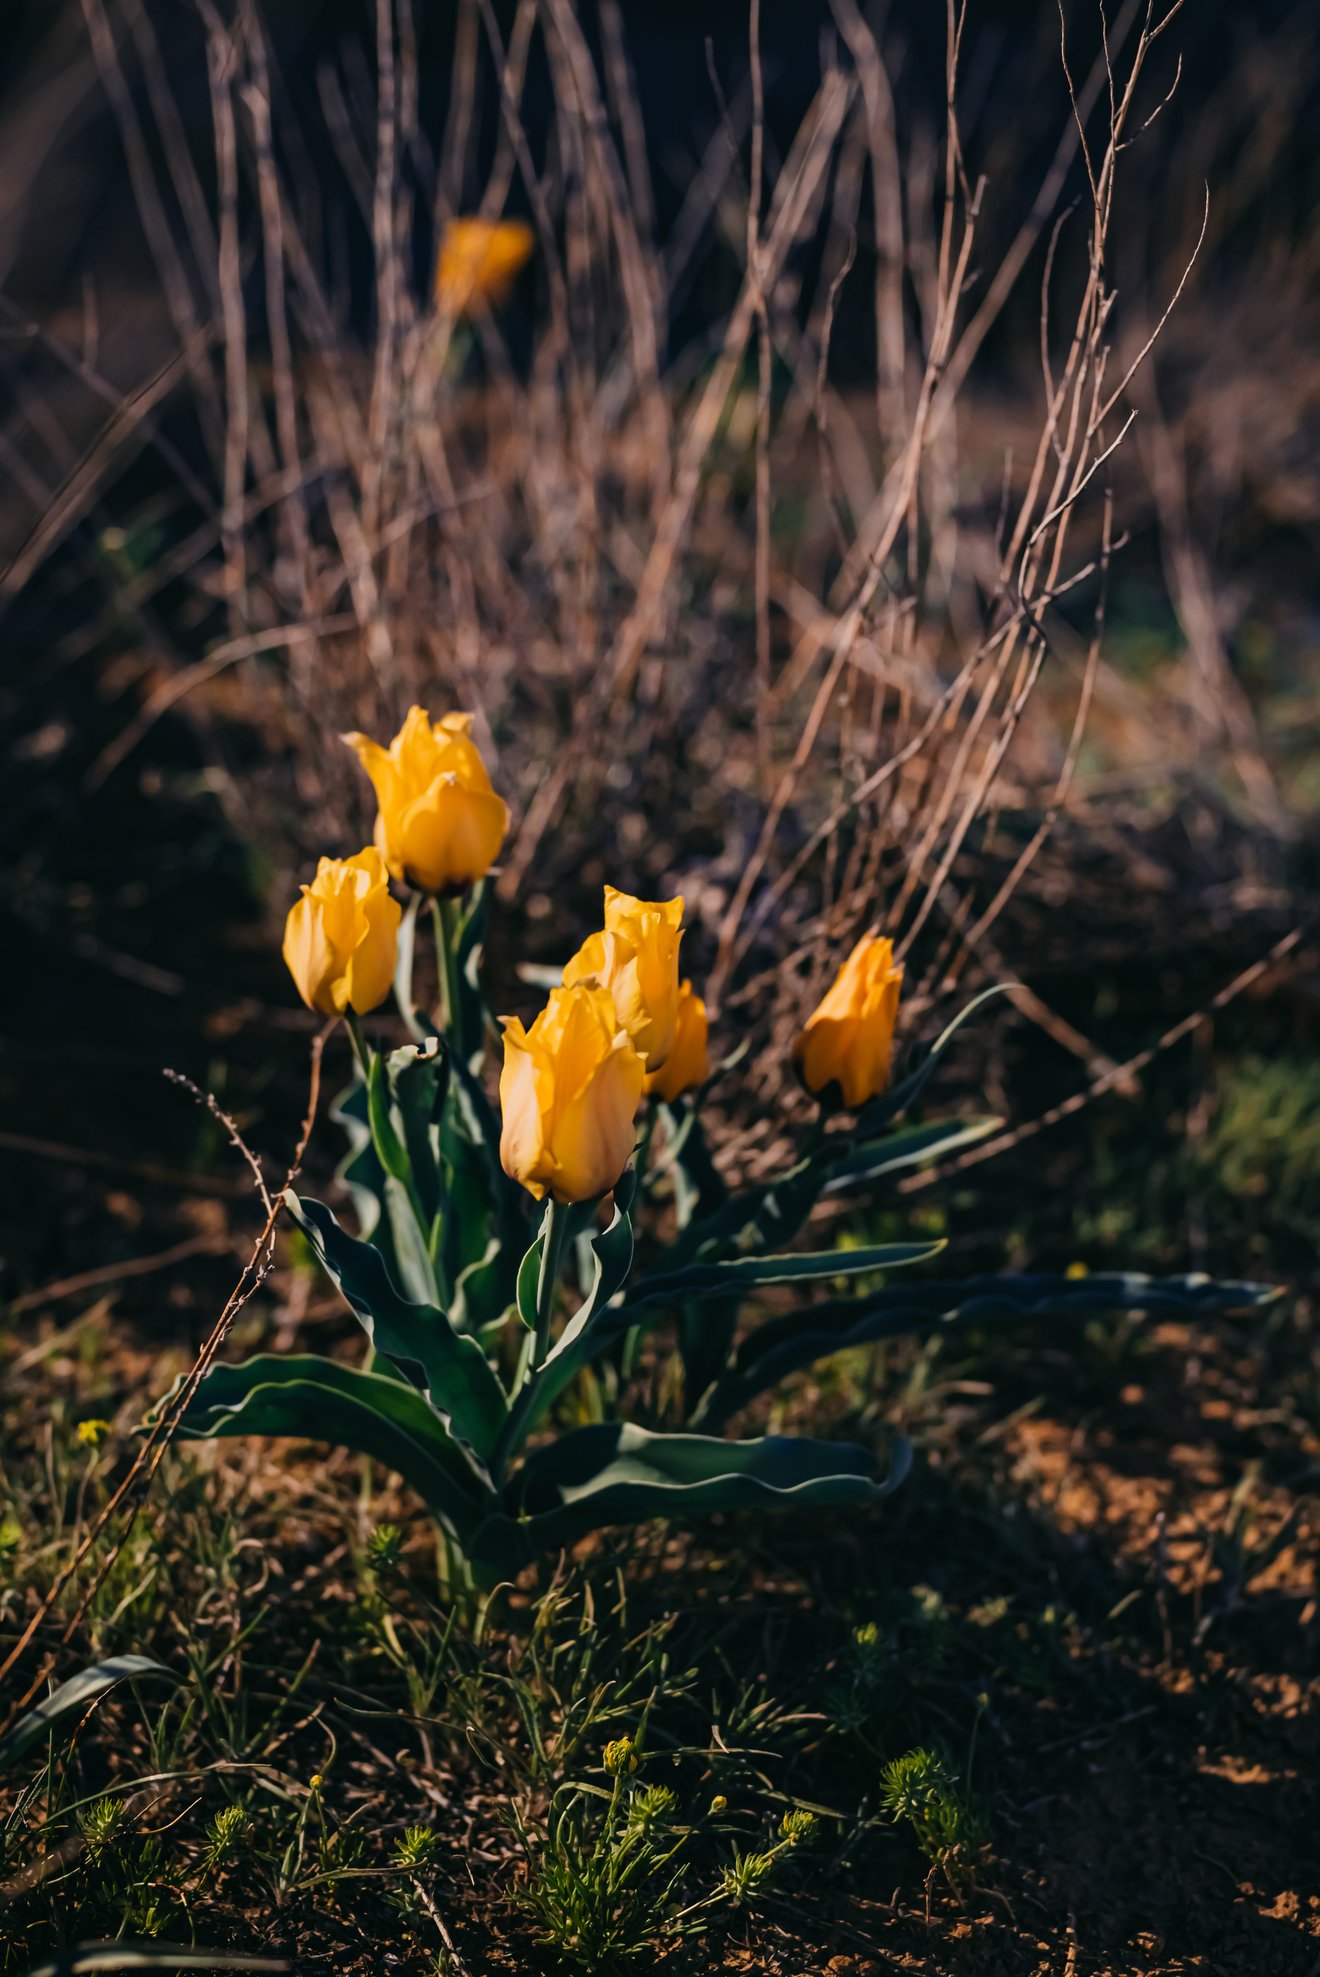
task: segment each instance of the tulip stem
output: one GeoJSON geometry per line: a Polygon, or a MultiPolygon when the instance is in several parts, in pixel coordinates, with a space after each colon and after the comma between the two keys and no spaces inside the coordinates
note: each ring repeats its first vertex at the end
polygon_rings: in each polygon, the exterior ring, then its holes
{"type": "Polygon", "coordinates": [[[452,1049],[461,1057],[465,1057],[462,1029],[461,985],[458,964],[459,923],[456,900],[451,897],[432,896],[431,904],[446,1032],[452,1049]]]}
{"type": "Polygon", "coordinates": [[[357,1013],[349,1006],[344,1013],[344,1018],[350,1037],[355,1057],[365,1084],[369,1082],[370,1074],[370,1055],[357,1013]]]}
{"type": "Polygon", "coordinates": [[[555,1295],[562,1267],[569,1230],[570,1215],[568,1207],[551,1198],[548,1202],[541,1243],[541,1252],[537,1283],[535,1341],[532,1359],[533,1369],[539,1368],[545,1358],[549,1343],[550,1327],[555,1295]]]}

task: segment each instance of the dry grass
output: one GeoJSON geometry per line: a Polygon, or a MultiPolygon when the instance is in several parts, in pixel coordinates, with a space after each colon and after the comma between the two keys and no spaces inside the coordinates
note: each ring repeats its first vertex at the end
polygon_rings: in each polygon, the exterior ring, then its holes
{"type": "MultiPolygon", "coordinates": [[[[566,0],[520,0],[506,36],[482,0],[458,8],[447,123],[437,137],[413,16],[378,0],[370,48],[348,47],[317,76],[315,129],[282,85],[258,5],[196,2],[192,62],[205,61],[210,116],[185,126],[150,7],[84,0],[86,45],[115,118],[155,282],[150,366],[126,398],[97,366],[101,320],[90,289],[79,320],[10,321],[32,370],[11,449],[41,510],[3,578],[17,595],[93,520],[112,579],[104,610],[83,585],[66,657],[128,637],[142,667],[135,707],[86,774],[88,793],[126,772],[154,722],[180,712],[206,723],[222,801],[278,867],[359,840],[363,793],[339,733],[389,727],[413,699],[473,705],[518,813],[500,887],[544,923],[560,886],[607,863],[642,887],[683,884],[704,932],[710,1000],[768,1030],[812,991],[850,930],[879,918],[909,958],[912,1012],[959,981],[1016,972],[1004,916],[1060,816],[1077,809],[1103,834],[1093,770],[1176,788],[1211,756],[1266,830],[1288,835],[1290,814],[1230,655],[1231,608],[1206,529],[1252,464],[1276,504],[1312,518],[1320,503],[1300,458],[1284,472],[1298,387],[1312,417],[1320,381],[1305,361],[1217,366],[1185,287],[1208,282],[1287,153],[1289,121],[1252,110],[1289,58],[1306,89],[1296,23],[1263,47],[1244,84],[1187,116],[1179,97],[1183,19],[1127,2],[1098,43],[1093,18],[1070,19],[1050,60],[1035,163],[998,128],[981,163],[963,125],[965,15],[949,9],[942,128],[897,101],[893,58],[851,0],[837,0],[815,99],[780,155],[766,141],[760,61],[720,117],[671,230],[660,239],[624,23],[611,4],[592,43],[566,0]],[[433,241],[455,211],[528,211],[537,231],[534,320],[514,359],[492,314],[457,323],[432,302],[433,241]],[[1186,653],[1153,696],[1113,666],[1104,631],[1112,564],[1150,506],[1186,653]],[[56,377],[112,404],[109,423],[54,486],[32,464],[57,417],[56,377]],[[873,388],[836,377],[830,342],[841,311],[874,315],[873,388]],[[670,338],[695,269],[727,274],[731,306],[678,346],[670,338]],[[159,487],[144,510],[114,496],[128,453],[155,448],[159,487]],[[1173,156],[1168,208],[1148,204],[1148,174],[1173,156]],[[1166,336],[1177,337],[1175,406],[1155,364],[1166,336]],[[525,93],[544,69],[552,114],[525,120],[525,93]],[[1034,317],[1039,354],[1034,393],[1019,355],[1034,317]]],[[[1284,226],[1258,245],[1276,331],[1308,273],[1284,226]]],[[[1025,988],[1017,1003],[1098,1076],[1110,1062],[1025,988]]],[[[1239,303],[1243,350],[1256,341],[1255,281],[1239,303]]]]}
{"type": "MultiPolygon", "coordinates": [[[[210,90],[210,155],[177,111],[150,8],[85,0],[87,39],[117,121],[166,320],[151,373],[57,487],[10,564],[5,588],[20,591],[113,483],[127,446],[164,452],[166,545],[150,553],[150,513],[121,528],[109,611],[78,624],[74,650],[129,629],[149,660],[138,709],[90,770],[90,788],[119,772],[167,709],[221,714],[212,749],[230,764],[236,810],[257,795],[269,844],[346,845],[362,796],[336,737],[345,726],[387,727],[413,698],[475,705],[521,811],[501,882],[507,897],[578,863],[612,805],[627,821],[613,857],[653,884],[662,878],[641,821],[677,804],[712,854],[662,846],[709,930],[714,1000],[758,992],[748,964],[789,957],[785,993],[799,997],[850,927],[882,916],[931,989],[1004,968],[996,937],[1012,893],[1077,788],[1078,753],[1097,694],[1121,724],[1143,724],[1104,658],[1105,580],[1126,527],[1123,449],[1143,444],[1188,650],[1193,748],[1223,738],[1254,801],[1278,804],[1232,671],[1192,488],[1211,427],[1222,474],[1234,471],[1224,420],[1196,393],[1173,421],[1157,417],[1152,356],[1205,231],[1176,209],[1146,215],[1147,266],[1126,269],[1114,221],[1147,193],[1142,173],[1177,102],[1179,18],[1125,6],[1093,54],[1094,22],[1072,22],[1053,71],[1054,140],[1022,226],[981,237],[986,178],[961,127],[963,17],[949,10],[943,129],[901,114],[887,53],[851,0],[839,0],[818,92],[782,157],[769,158],[757,87],[726,107],[668,238],[655,238],[642,129],[621,21],[607,6],[596,48],[562,0],[521,0],[506,38],[478,0],[459,8],[448,124],[434,148],[411,17],[377,6],[373,49],[348,51],[319,78],[320,130],[300,130],[255,4],[196,7],[210,90]],[[538,231],[535,329],[515,363],[492,316],[457,325],[431,304],[431,242],[453,211],[527,209],[538,231]],[[995,433],[979,379],[997,334],[1036,313],[1041,359],[1033,414],[1020,399],[995,433]],[[715,243],[736,278],[731,306],[708,336],[670,347],[678,298],[715,243]],[[874,286],[874,392],[864,395],[831,375],[831,327],[865,283],[874,286]],[[551,76],[554,112],[534,144],[521,105],[537,64],[551,76]],[[261,732],[272,768],[242,774],[225,717],[261,732]],[[322,198],[308,159],[335,151],[343,199],[322,198]],[[491,162],[476,187],[471,162],[481,133],[491,162]]],[[[98,369],[95,296],[77,346],[46,323],[26,325],[31,354],[117,399],[98,369]]]]}

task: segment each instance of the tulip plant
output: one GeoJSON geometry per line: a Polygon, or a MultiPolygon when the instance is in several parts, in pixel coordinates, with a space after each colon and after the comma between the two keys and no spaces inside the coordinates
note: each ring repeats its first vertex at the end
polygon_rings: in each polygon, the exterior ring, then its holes
{"type": "Polygon", "coordinates": [[[415,707],[389,748],[350,735],[380,803],[374,845],[343,861],[325,859],[287,918],[284,958],[308,1007],[347,1022],[358,1076],[336,1110],[351,1145],[342,1173],[355,1209],[355,1234],[323,1203],[289,1193],[286,1206],[365,1331],[371,1350],[360,1367],[309,1354],[261,1355],[205,1374],[182,1417],[190,1436],[297,1435],[348,1447],[388,1464],[419,1492],[479,1580],[490,1581],[598,1526],[742,1506],[867,1505],[896,1488],[908,1463],[900,1443],[884,1476],[861,1446],[796,1436],[724,1437],[725,1422],[794,1373],[831,1353],[901,1333],[1036,1314],[1073,1319],[1096,1310],[1242,1307],[1264,1295],[1251,1286],[1121,1275],[940,1280],[902,1275],[935,1256],[940,1244],[899,1241],[819,1252],[791,1247],[822,1196],[876,1187],[995,1128],[991,1119],[912,1121],[912,1110],[967,1009],[897,1081],[890,1075],[902,977],[888,939],[863,938],[799,1036],[797,1068],[820,1109],[798,1157],[774,1179],[731,1190],[710,1159],[700,1115],[709,1079],[707,1010],[680,970],[683,900],[649,903],[606,888],[603,927],[580,946],[534,1022],[504,1021],[497,1107],[484,1071],[488,1043],[498,1036],[480,989],[485,880],[509,822],[463,714],[435,722],[415,707]],[[675,1394],[660,1424],[625,1418],[639,1342],[664,1325],[677,1344],[675,1394]],[[417,1013],[412,992],[414,939],[421,906],[430,906],[443,1004],[438,1021],[417,1013]],[[412,1042],[391,1049],[370,1039],[362,1024],[393,990],[412,1042]],[[833,1293],[767,1316],[760,1292],[827,1281],[833,1293]],[[391,880],[409,890],[406,911],[390,893],[391,880]]]}

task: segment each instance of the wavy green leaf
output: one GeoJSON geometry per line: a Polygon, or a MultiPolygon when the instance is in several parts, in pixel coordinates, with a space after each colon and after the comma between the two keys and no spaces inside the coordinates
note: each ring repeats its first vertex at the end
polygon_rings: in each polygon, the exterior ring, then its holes
{"type": "Polygon", "coordinates": [[[398,1367],[405,1379],[424,1389],[441,1418],[484,1459],[490,1454],[505,1420],[508,1402],[498,1378],[476,1339],[456,1332],[439,1306],[407,1299],[397,1290],[377,1249],[348,1235],[325,1205],[287,1192],[286,1199],[290,1209],[378,1351],[398,1367]]]}
{"type": "Polygon", "coordinates": [[[542,1419],[582,1366],[588,1362],[595,1350],[594,1327],[612,1298],[623,1285],[631,1267],[634,1250],[633,1228],[627,1209],[632,1193],[616,1190],[614,1212],[608,1227],[590,1240],[591,1275],[577,1310],[571,1315],[540,1368],[532,1374],[523,1406],[518,1410],[519,1442],[542,1419]]]}
{"type": "MultiPolygon", "coordinates": [[[[330,1116],[343,1130],[349,1142],[349,1149],[336,1171],[336,1176],[349,1190],[362,1239],[391,1245],[387,1224],[383,1223],[385,1174],[374,1147],[367,1115],[368,1107],[366,1083],[359,1074],[334,1102],[330,1116]]],[[[392,1262],[392,1245],[386,1252],[392,1262]]]]}
{"type": "Polygon", "coordinates": [[[431,1035],[422,1046],[407,1045],[390,1053],[385,1062],[385,1079],[391,1128],[405,1155],[408,1172],[427,1219],[432,1220],[444,1207],[444,1187],[440,1164],[440,1123],[445,1107],[450,1080],[449,1057],[442,1039],[431,1035]]]}
{"type": "Polygon", "coordinates": [[[984,1115],[961,1119],[936,1121],[906,1128],[865,1144],[852,1144],[831,1162],[825,1186],[830,1192],[852,1187],[934,1161],[946,1154],[982,1140],[1002,1127],[1005,1121],[994,1116],[984,1115]]]}
{"type": "Polygon", "coordinates": [[[547,1201],[537,1234],[519,1262],[516,1284],[516,1307],[520,1320],[529,1332],[535,1330],[541,1268],[553,1210],[551,1202],[547,1201]]]}
{"type": "Polygon", "coordinates": [[[872,1453],[858,1446],[791,1436],[732,1442],[704,1435],[653,1433],[631,1424],[617,1423],[577,1429],[531,1455],[507,1493],[531,1542],[539,1549],[554,1547],[601,1525],[736,1509],[801,1506],[842,1508],[873,1503],[899,1487],[911,1464],[907,1443],[897,1443],[888,1475],[877,1477],[872,1453]]]}
{"type": "Polygon", "coordinates": [[[1199,1276],[1157,1278],[1135,1273],[1106,1273],[1079,1279],[1043,1273],[1017,1276],[980,1276],[967,1279],[887,1286],[869,1295],[830,1301],[761,1324],[742,1341],[730,1373],[715,1382],[696,1413],[702,1425],[718,1426],[760,1393],[778,1386],[785,1378],[826,1356],[885,1338],[979,1325],[1078,1319],[1125,1310],[1145,1311],[1149,1315],[1225,1314],[1261,1308],[1280,1294],[1269,1287],[1247,1282],[1218,1282],[1199,1276]]]}
{"type": "Polygon", "coordinates": [[[700,1116],[697,1097],[663,1108],[669,1124],[669,1143],[656,1178],[667,1170],[672,1170],[675,1190],[675,1205],[680,1232],[695,1220],[716,1214],[728,1200],[729,1191],[712,1158],[700,1116]]]}
{"type": "Polygon", "coordinates": [[[866,1247],[765,1256],[755,1255],[695,1265],[642,1280],[625,1303],[628,1313],[645,1307],[741,1292],[779,1283],[851,1276],[901,1267],[925,1261],[942,1252],[944,1241],[917,1243],[893,1243],[866,1247]]]}
{"type": "Polygon", "coordinates": [[[214,1366],[203,1378],[182,1417],[181,1432],[190,1439],[232,1438],[251,1434],[305,1439],[349,1448],[377,1460],[401,1475],[462,1542],[481,1516],[486,1492],[482,1478],[421,1393],[386,1375],[345,1366],[316,1355],[260,1355],[234,1366],[214,1366]]]}

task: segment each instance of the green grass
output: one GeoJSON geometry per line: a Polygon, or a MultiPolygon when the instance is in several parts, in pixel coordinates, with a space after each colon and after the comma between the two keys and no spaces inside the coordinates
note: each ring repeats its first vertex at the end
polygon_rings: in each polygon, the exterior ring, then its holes
{"type": "MultiPolygon", "coordinates": [[[[862,1351],[826,1365],[798,1401],[820,1432],[879,1438],[901,1423],[922,1445],[922,1467],[887,1511],[849,1519],[708,1520],[691,1531],[611,1533],[484,1605],[452,1587],[432,1526],[382,1472],[349,1456],[252,1444],[174,1454],[58,1666],[59,1675],[118,1652],[152,1655],[176,1679],[123,1683],[0,1777],[0,1973],[18,1977],[63,1943],[105,1938],[220,1947],[367,1973],[386,1948],[406,1973],[719,1967],[735,1945],[758,1973],[818,1968],[825,1946],[896,1945],[923,1956],[994,1893],[1019,1904],[1049,1833],[1032,1808],[1091,1793],[1093,1756],[1119,1723],[1148,1723],[1167,1764],[1210,1737],[1237,1749],[1254,1734],[1251,1680],[1298,1633],[1291,1598],[1270,1590],[1305,1534],[1287,1486],[1314,1434],[1314,1372],[1305,1325],[1280,1312],[1256,1333],[1105,1328],[1078,1340],[969,1337],[862,1351]],[[1106,1477],[1108,1436],[1131,1432],[1133,1475],[1159,1471],[1173,1435],[1213,1453],[1226,1398],[1236,1421],[1250,1394],[1270,1393],[1269,1410],[1225,1431],[1222,1466],[1188,1506],[1171,1565],[1140,1506],[1131,1542],[1084,1511],[1085,1536],[1067,1519],[1070,1470],[1106,1477]],[[1052,1435],[1067,1450],[1058,1487],[1040,1461],[1052,1435]],[[1132,1410],[1148,1392],[1152,1440],[1132,1410]]],[[[79,1422],[112,1414],[126,1383],[111,1329],[98,1320],[14,1377],[0,1409],[0,1646],[12,1639],[120,1475],[132,1446],[115,1431],[79,1438],[79,1422]]],[[[71,1590],[46,1624],[51,1647],[74,1604],[71,1590]]],[[[1039,1923],[1066,1952],[1064,1914],[1039,1923]]],[[[11,1368],[30,1351],[0,1335],[11,1368]]]]}

